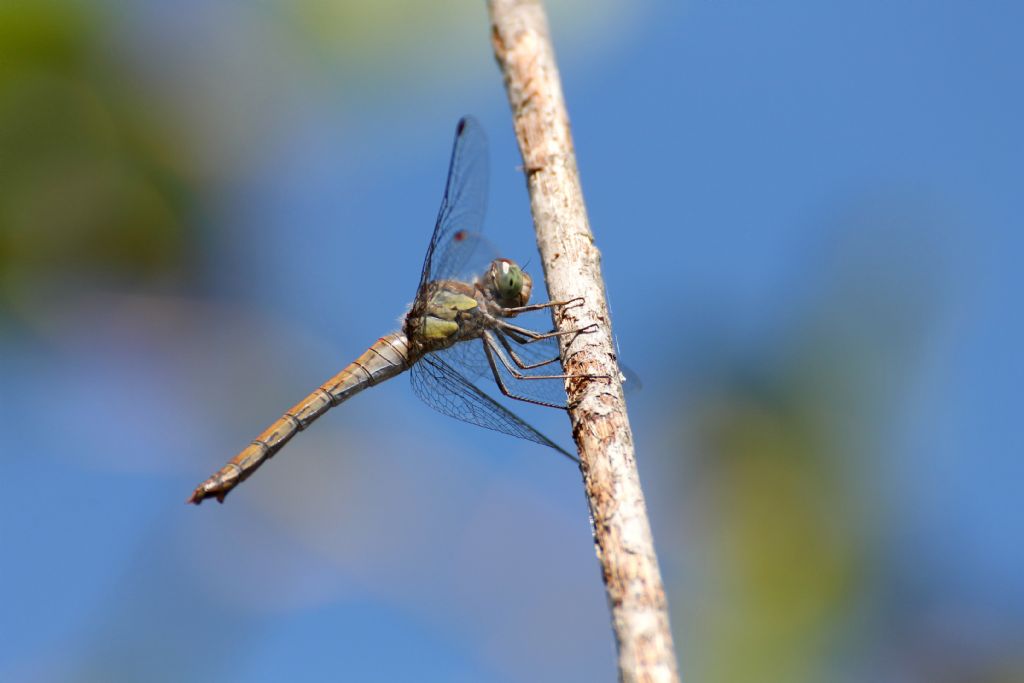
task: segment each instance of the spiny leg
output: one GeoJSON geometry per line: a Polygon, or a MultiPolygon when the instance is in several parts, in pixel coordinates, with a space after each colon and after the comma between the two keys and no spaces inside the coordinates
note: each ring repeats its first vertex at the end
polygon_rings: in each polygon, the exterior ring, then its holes
{"type": "MultiPolygon", "coordinates": [[[[524,346],[539,341],[543,341],[543,339],[531,339],[524,336],[507,328],[502,328],[494,327],[493,330],[500,335],[511,339],[518,344],[524,346]]],[[[596,330],[597,325],[588,325],[587,327],[562,333],[563,335],[576,334],[567,342],[570,346],[577,335],[584,334],[589,334],[596,330]]],[[[542,334],[550,334],[558,331],[554,329],[542,334]]]]}
{"type": "Polygon", "coordinates": [[[495,381],[501,393],[507,397],[517,400],[541,406],[566,410],[566,406],[521,396],[513,393],[507,388],[501,376],[493,357],[494,353],[485,336],[484,341],[484,347],[485,355],[492,372],[495,381]]]}
{"type": "Polygon", "coordinates": [[[501,334],[502,334],[514,340],[517,344],[524,345],[528,343],[527,339],[516,333],[506,330],[500,330],[501,334]]]}
{"type": "Polygon", "coordinates": [[[562,331],[554,330],[544,333],[540,333],[512,324],[505,320],[499,318],[495,318],[495,326],[505,332],[519,335],[523,340],[516,339],[517,343],[526,344],[556,337],[591,333],[596,330],[597,324],[592,324],[582,328],[562,331]]]}
{"type": "Polygon", "coordinates": [[[570,308],[582,305],[584,300],[581,296],[573,299],[562,301],[552,301],[518,307],[504,308],[499,310],[501,315],[507,317],[513,317],[521,313],[529,312],[562,306],[570,308]]]}
{"type": "MultiPolygon", "coordinates": [[[[503,353],[495,346],[489,330],[485,334],[485,340],[491,347],[508,371],[518,380],[545,379],[600,379],[609,380],[610,376],[602,374],[588,374],[584,373],[549,375],[531,375],[519,373],[511,366],[503,353]]],[[[534,369],[561,359],[561,356],[532,365],[523,363],[517,356],[500,330],[493,330],[502,345],[518,366],[522,369],[534,369]]]]}
{"type": "MultiPolygon", "coordinates": [[[[498,330],[496,326],[494,329],[500,332],[510,338],[518,344],[521,345],[532,343],[537,340],[527,338],[509,329],[502,329],[498,330]]],[[[553,329],[544,334],[555,332],[558,330],[553,329]]]]}
{"type": "MultiPolygon", "coordinates": [[[[520,373],[512,364],[498,346],[489,332],[485,331],[483,335],[483,339],[486,347],[495,354],[505,368],[518,380],[536,380],[565,379],[579,376],[577,375],[562,374],[540,375],[532,375],[520,373]]],[[[546,361],[533,368],[548,364],[552,361],[546,361]]],[[[530,369],[525,366],[519,366],[525,369],[530,369]]]]}
{"type": "Polygon", "coordinates": [[[495,328],[494,332],[502,346],[518,367],[525,370],[534,369],[553,363],[560,360],[561,356],[557,355],[552,358],[535,363],[529,364],[525,363],[512,348],[508,340],[508,336],[521,345],[526,343],[512,333],[507,334],[501,330],[495,328]]]}

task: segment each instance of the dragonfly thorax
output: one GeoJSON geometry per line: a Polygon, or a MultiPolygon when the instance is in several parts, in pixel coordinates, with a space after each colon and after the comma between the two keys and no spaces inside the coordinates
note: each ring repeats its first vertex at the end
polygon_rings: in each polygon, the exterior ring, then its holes
{"type": "Polygon", "coordinates": [[[486,325],[487,305],[482,293],[478,288],[471,284],[455,280],[432,281],[424,286],[406,317],[404,329],[415,355],[447,348],[459,341],[478,337],[486,325]]]}
{"type": "Polygon", "coordinates": [[[510,259],[493,260],[486,272],[471,283],[455,280],[438,280],[427,283],[417,297],[405,320],[405,331],[414,355],[445,349],[458,342],[480,337],[484,330],[497,317],[514,317],[510,309],[527,305],[532,289],[532,278],[510,259]]]}

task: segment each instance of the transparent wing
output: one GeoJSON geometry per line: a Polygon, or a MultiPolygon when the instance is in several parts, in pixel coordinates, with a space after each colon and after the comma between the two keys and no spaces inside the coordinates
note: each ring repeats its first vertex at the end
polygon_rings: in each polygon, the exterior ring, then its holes
{"type": "Polygon", "coordinates": [[[477,232],[465,230],[457,230],[446,243],[440,244],[435,252],[431,276],[431,280],[456,280],[466,282],[472,282],[480,275],[486,271],[492,261],[500,255],[495,246],[477,232]]]}
{"type": "Polygon", "coordinates": [[[426,403],[437,411],[459,420],[548,446],[575,462],[577,458],[550,440],[479,389],[435,354],[428,354],[412,367],[410,376],[414,392],[426,403]]]}
{"type": "Polygon", "coordinates": [[[427,282],[445,277],[435,260],[445,249],[446,245],[460,233],[478,232],[482,229],[486,207],[489,173],[487,140],[481,125],[472,117],[467,116],[458,121],[445,190],[432,237],[426,254],[419,284],[421,289],[427,282]]]}
{"type": "MultiPolygon", "coordinates": [[[[538,365],[529,369],[520,368],[505,348],[501,348],[507,360],[520,375],[529,376],[558,374],[562,372],[557,341],[553,338],[524,345],[518,344],[514,340],[506,338],[512,351],[526,365],[538,365]]],[[[518,379],[495,357],[495,363],[504,385],[515,396],[564,408],[567,401],[563,379],[518,379]]],[[[496,385],[495,378],[484,352],[482,341],[473,340],[460,343],[436,353],[452,367],[457,369],[475,382],[483,379],[496,385]]]]}

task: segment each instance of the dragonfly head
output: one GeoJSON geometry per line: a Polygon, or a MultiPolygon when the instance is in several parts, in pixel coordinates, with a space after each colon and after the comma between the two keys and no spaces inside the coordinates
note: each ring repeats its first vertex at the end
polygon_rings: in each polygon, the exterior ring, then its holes
{"type": "Polygon", "coordinates": [[[532,289],[532,279],[530,275],[522,270],[515,262],[504,258],[493,260],[485,278],[485,285],[492,291],[500,305],[504,307],[517,307],[524,306],[528,303],[532,289]]]}

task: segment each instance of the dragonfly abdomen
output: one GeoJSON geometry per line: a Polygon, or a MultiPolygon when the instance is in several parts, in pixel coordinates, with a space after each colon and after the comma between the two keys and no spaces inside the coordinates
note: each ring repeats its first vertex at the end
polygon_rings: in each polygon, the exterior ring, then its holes
{"type": "Polygon", "coordinates": [[[303,430],[332,407],[338,405],[362,390],[395,376],[409,368],[411,361],[408,341],[404,332],[395,332],[381,338],[341,371],[287,411],[217,472],[197,487],[188,502],[199,504],[206,498],[215,497],[221,503],[228,493],[285,445],[297,432],[303,430]]]}
{"type": "MultiPolygon", "coordinates": [[[[338,405],[360,391],[399,374],[410,367],[409,345],[405,333],[395,332],[381,338],[333,378],[319,388],[330,397],[333,405],[338,405]]],[[[301,402],[295,408],[302,406],[301,402]]]]}

